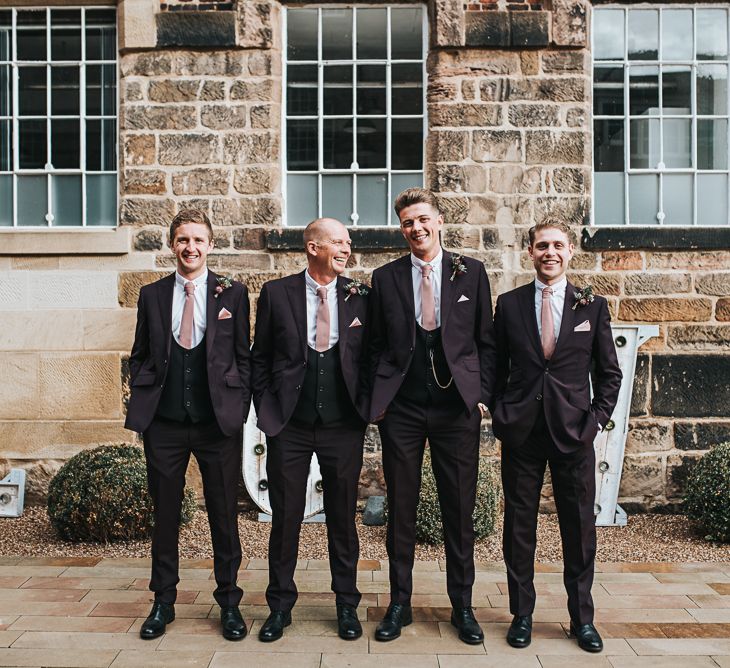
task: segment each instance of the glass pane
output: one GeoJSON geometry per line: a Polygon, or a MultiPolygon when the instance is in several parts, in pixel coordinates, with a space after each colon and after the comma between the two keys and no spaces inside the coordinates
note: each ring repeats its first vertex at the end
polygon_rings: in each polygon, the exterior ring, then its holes
{"type": "Polygon", "coordinates": [[[117,222],[117,175],[94,175],[86,177],[86,204],[87,226],[116,226],[117,222]]]}
{"type": "Polygon", "coordinates": [[[624,225],[624,172],[598,172],[594,174],[595,182],[595,202],[594,207],[595,225],[624,225]]]}
{"type": "Polygon", "coordinates": [[[660,128],[658,120],[632,120],[630,123],[630,167],[635,169],[638,168],[656,168],[660,159],[660,128]]]}
{"type": "Polygon", "coordinates": [[[10,116],[12,113],[12,89],[11,70],[9,65],[0,65],[0,116],[10,116]]]}
{"type": "Polygon", "coordinates": [[[86,60],[116,60],[116,14],[114,10],[106,9],[87,10],[85,15],[86,31],[86,60]]]}
{"type": "Polygon", "coordinates": [[[323,114],[327,115],[351,115],[353,112],[353,66],[345,65],[343,66],[328,66],[324,68],[323,114]]]}
{"type": "Polygon", "coordinates": [[[662,60],[693,60],[693,13],[691,9],[664,9],[662,13],[662,60]]]}
{"type": "Polygon", "coordinates": [[[5,227],[12,226],[12,175],[0,175],[0,227],[5,227]]]}
{"type": "Polygon", "coordinates": [[[659,83],[658,79],[659,71],[658,67],[648,66],[638,66],[629,68],[629,102],[631,115],[658,115],[659,111],[659,83]]]}
{"type": "Polygon", "coordinates": [[[386,70],[385,66],[375,65],[359,65],[357,68],[357,113],[364,115],[386,114],[386,70]]]}
{"type": "Polygon", "coordinates": [[[690,67],[676,66],[664,66],[662,69],[662,112],[666,115],[672,115],[676,114],[687,115],[691,114],[691,72],[690,67]]]}
{"type": "Polygon", "coordinates": [[[51,137],[52,167],[56,169],[78,169],[80,166],[80,120],[52,120],[51,125],[51,137]]]}
{"type": "Polygon", "coordinates": [[[12,170],[13,166],[12,139],[12,121],[8,120],[0,120],[0,171],[8,171],[12,170]]]}
{"type": "Polygon", "coordinates": [[[42,115],[46,114],[46,67],[18,67],[18,74],[19,112],[20,116],[42,115]]]}
{"type": "Polygon", "coordinates": [[[287,176],[287,224],[291,226],[305,226],[310,222],[318,217],[317,210],[317,175],[291,175],[287,176]]]}
{"type": "Polygon", "coordinates": [[[349,60],[353,58],[352,39],[352,9],[322,9],[322,58],[326,60],[349,60]]]}
{"type": "Polygon", "coordinates": [[[65,176],[53,176],[51,181],[52,191],[52,212],[54,217],[53,226],[82,226],[82,177],[79,175],[65,176]]]}
{"type": "Polygon", "coordinates": [[[371,226],[387,224],[387,175],[359,175],[357,179],[358,225],[371,226]]]}
{"type": "Polygon", "coordinates": [[[287,115],[317,115],[317,65],[290,65],[287,69],[287,115]]]}
{"type": "Polygon", "coordinates": [[[287,11],[287,55],[289,60],[317,60],[317,9],[293,9],[287,11]]]}
{"type": "Polygon", "coordinates": [[[348,175],[328,175],[322,177],[322,202],[321,211],[323,217],[332,217],[347,225],[351,224],[352,204],[352,176],[348,175]]]}
{"type": "Polygon", "coordinates": [[[620,120],[595,120],[594,125],[594,167],[596,172],[624,172],[624,122],[620,120]]]}
{"type": "Polygon", "coordinates": [[[628,59],[633,60],[657,60],[658,54],[658,12],[654,10],[629,10],[628,27],[628,59]]]}
{"type": "Polygon", "coordinates": [[[316,120],[292,120],[287,123],[287,169],[292,170],[318,170],[318,137],[316,120]]]}
{"type": "Polygon", "coordinates": [[[117,170],[116,149],[116,124],[114,120],[91,120],[86,122],[86,170],[91,171],[113,171],[117,170]]]}
{"type": "Polygon", "coordinates": [[[51,81],[52,85],[51,98],[51,113],[54,115],[80,115],[80,107],[79,76],[80,72],[78,67],[53,67],[51,70],[51,81]]]}
{"type": "Polygon", "coordinates": [[[693,224],[693,174],[669,174],[663,176],[663,211],[665,216],[662,224],[687,226],[693,224]]]}
{"type": "Polygon", "coordinates": [[[81,59],[81,10],[53,10],[51,12],[51,59],[55,61],[63,61],[70,60],[77,61],[81,59]]]}
{"type": "Polygon", "coordinates": [[[594,83],[593,87],[594,111],[594,115],[623,115],[624,111],[624,106],[623,102],[624,94],[624,72],[623,68],[617,67],[596,67],[594,70],[594,83]]]}
{"type": "Polygon", "coordinates": [[[349,169],[353,161],[353,119],[337,119],[335,120],[325,120],[323,124],[323,167],[327,169],[349,169]]]}
{"type": "Polygon", "coordinates": [[[697,114],[722,115],[727,114],[727,65],[710,65],[697,65],[697,114]]]}
{"type": "Polygon", "coordinates": [[[383,9],[359,9],[356,14],[357,28],[357,41],[356,46],[358,59],[385,59],[387,55],[387,11],[383,9]]]}
{"type": "Polygon", "coordinates": [[[423,121],[419,119],[392,119],[391,149],[391,168],[399,170],[418,170],[422,168],[423,148],[423,121]]]}
{"type": "MultiPolygon", "coordinates": [[[[403,173],[391,174],[391,200],[394,201],[400,192],[412,187],[423,187],[423,175],[420,171],[419,173],[403,173]]],[[[389,203],[388,204],[391,215],[391,220],[393,224],[398,225],[401,223],[389,203]]]]}
{"type": "Polygon", "coordinates": [[[727,21],[727,13],[725,9],[698,9],[696,13],[697,21],[697,34],[702,38],[698,40],[697,49],[697,60],[713,60],[726,59],[728,52],[727,21]]]}
{"type": "Polygon", "coordinates": [[[423,43],[422,30],[423,16],[421,8],[392,8],[391,13],[391,59],[423,59],[423,43]]]}
{"type": "Polygon", "coordinates": [[[706,226],[713,225],[728,225],[728,174],[697,174],[697,224],[706,226]]]}
{"type": "Polygon", "coordinates": [[[659,191],[659,175],[629,175],[629,223],[637,225],[654,225],[658,224],[657,214],[659,209],[658,195],[659,191]]]}
{"type": "Polygon", "coordinates": [[[423,113],[423,70],[420,64],[392,65],[392,115],[410,115],[423,113]]]}
{"type": "Polygon", "coordinates": [[[11,30],[12,17],[11,12],[7,10],[0,10],[0,61],[8,61],[11,59],[12,49],[12,28],[11,30]]]}
{"type": "Polygon", "coordinates": [[[664,147],[662,159],[667,168],[682,168],[691,166],[691,119],[665,119],[663,122],[663,141],[664,147]]]}
{"type": "Polygon", "coordinates": [[[26,168],[33,169],[44,169],[47,161],[46,155],[47,145],[46,133],[47,129],[45,120],[34,120],[30,121],[19,121],[19,167],[22,169],[26,168]]]}
{"type": "Polygon", "coordinates": [[[17,226],[47,226],[46,216],[47,212],[47,180],[45,176],[17,176],[17,226]]]}
{"type": "Polygon", "coordinates": [[[593,54],[595,60],[623,60],[625,48],[624,33],[624,12],[619,9],[595,9],[593,17],[593,54]]]}
{"type": "Polygon", "coordinates": [[[697,119],[697,149],[698,169],[727,169],[728,133],[728,123],[726,119],[711,120],[697,119]]]}
{"type": "Polygon", "coordinates": [[[19,61],[46,60],[46,10],[18,10],[17,15],[17,56],[19,61]]]}
{"type": "Polygon", "coordinates": [[[91,65],[86,67],[86,113],[93,116],[100,115],[115,115],[116,109],[115,99],[116,95],[116,74],[114,65],[91,65]]]}
{"type": "Polygon", "coordinates": [[[358,144],[357,153],[357,157],[360,168],[382,168],[386,167],[386,123],[385,119],[357,119],[357,138],[358,144]]]}

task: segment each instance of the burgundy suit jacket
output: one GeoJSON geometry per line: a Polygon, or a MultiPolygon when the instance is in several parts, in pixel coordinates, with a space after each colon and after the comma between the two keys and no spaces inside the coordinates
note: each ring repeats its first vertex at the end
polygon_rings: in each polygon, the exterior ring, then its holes
{"type": "MultiPolygon", "coordinates": [[[[495,374],[496,352],[489,281],[482,263],[472,258],[461,256],[467,270],[450,280],[453,272],[452,263],[453,253],[443,250],[441,285],[441,338],[446,359],[455,383],[470,415],[479,402],[490,404],[495,374]]],[[[412,276],[412,260],[409,254],[374,270],[370,300],[369,385],[371,396],[370,416],[373,420],[385,411],[397,394],[411,365],[415,343],[416,323],[412,276]]]]}
{"type": "MultiPolygon", "coordinates": [[[[215,298],[218,275],[208,271],[206,327],[205,340],[209,391],[216,418],[221,431],[228,437],[240,431],[248,414],[251,398],[249,332],[249,302],[247,289],[243,284],[236,281],[215,298]],[[218,320],[219,311],[224,307],[232,314],[231,318],[218,320]]],[[[171,328],[173,293],[175,278],[174,273],[141,288],[138,304],[138,314],[134,341],[129,361],[131,394],[128,407],[125,428],[144,433],[152,421],[157,409],[167,374],[172,336],[171,328]]]]}
{"type": "Polygon", "coordinates": [[[525,442],[540,412],[544,409],[547,426],[553,441],[560,450],[566,452],[582,447],[591,447],[599,425],[606,425],[616,405],[622,377],[614,345],[607,302],[602,296],[596,296],[593,302],[573,310],[575,286],[567,284],[563,314],[557,344],[551,360],[545,361],[538,331],[535,307],[535,281],[499,296],[494,317],[497,336],[497,384],[491,409],[494,435],[508,446],[520,446],[525,442]],[[590,396],[589,375],[593,385],[593,400],[590,396]],[[587,331],[575,331],[576,326],[586,330],[586,320],[589,326],[587,331]]]}
{"type": "MultiPolygon", "coordinates": [[[[296,407],[306,372],[308,352],[305,272],[264,283],[258,300],[252,360],[252,390],[259,428],[269,436],[277,436],[288,422],[296,407]]],[[[364,341],[367,324],[367,295],[351,295],[346,302],[344,286],[351,280],[340,275],[337,280],[338,304],[339,357],[345,384],[351,401],[363,420],[367,421],[367,410],[361,390],[361,372],[364,367],[364,341]],[[357,318],[361,325],[353,324],[357,318]]]]}

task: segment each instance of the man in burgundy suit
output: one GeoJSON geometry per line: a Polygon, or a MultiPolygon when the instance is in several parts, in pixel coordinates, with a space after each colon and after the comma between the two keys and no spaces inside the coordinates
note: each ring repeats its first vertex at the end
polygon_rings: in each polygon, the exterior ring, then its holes
{"type": "Polygon", "coordinates": [[[497,338],[498,370],[492,411],[494,435],[502,441],[502,477],[505,501],[503,547],[508,579],[510,610],[514,617],[506,638],[512,647],[526,647],[531,641],[532,616],[536,597],[533,581],[538,507],[545,469],[549,464],[563,547],[565,584],[571,621],[570,630],[583,650],[600,653],[603,643],[593,624],[593,602],[591,597],[596,547],[594,507],[595,491],[595,460],[593,441],[601,426],[607,424],[617,400],[622,378],[615,351],[606,299],[586,291],[582,294],[564,277],[574,252],[569,228],[558,219],[548,219],[529,229],[529,254],[536,271],[536,280],[498,297],[495,316],[497,338]],[[590,393],[589,376],[592,381],[593,399],[590,393]]]}
{"type": "Polygon", "coordinates": [[[355,522],[358,482],[362,464],[367,411],[361,404],[360,382],[367,303],[367,287],[342,275],[352,251],[348,229],[337,220],[324,218],[313,221],[303,230],[308,269],[300,273],[268,282],[262,288],[258,302],[254,342],[252,351],[253,395],[260,429],[267,435],[267,471],[272,518],[269,546],[269,584],[265,595],[271,612],[258,634],[261,642],[277,641],[291,622],[291,611],[298,597],[294,579],[300,530],[305,508],[307,478],[313,453],[317,455],[322,477],[332,585],[336,598],[339,637],[350,641],[363,635],[356,610],[361,597],[356,585],[359,545],[355,522]]]}
{"type": "Polygon", "coordinates": [[[374,271],[370,303],[370,362],[371,418],[378,423],[382,444],[389,513],[386,543],[389,557],[391,600],[387,613],[375,632],[376,640],[387,641],[400,637],[401,627],[411,623],[412,568],[414,559],[416,514],[425,442],[429,442],[444,526],[448,592],[453,608],[451,620],[463,641],[474,645],[483,641],[483,633],[473,615],[471,599],[474,576],[474,534],[472,516],[475,502],[479,449],[480,422],[491,399],[495,368],[495,349],[490,288],[482,262],[442,250],[439,236],[444,222],[435,194],[419,187],[403,191],[396,200],[395,209],[411,253],[374,271]]]}
{"type": "Polygon", "coordinates": [[[131,393],[125,426],[143,435],[149,488],[154,504],[154,525],[152,539],[152,571],[150,587],[155,596],[151,612],[139,631],[142,639],[153,639],[164,633],[166,624],[173,621],[178,577],[178,531],[186,471],[191,453],[196,456],[201,472],[214,552],[215,599],[220,606],[223,635],[227,640],[243,640],[247,630],[238,607],[243,591],[236,585],[241,556],[236,507],[237,485],[240,474],[241,442],[240,434],[250,403],[249,301],[246,286],[208,271],[205,260],[213,247],[213,230],[205,212],[192,209],[179,212],[170,225],[169,244],[177,259],[177,271],[140,290],[135,338],[129,362],[131,393]]]}

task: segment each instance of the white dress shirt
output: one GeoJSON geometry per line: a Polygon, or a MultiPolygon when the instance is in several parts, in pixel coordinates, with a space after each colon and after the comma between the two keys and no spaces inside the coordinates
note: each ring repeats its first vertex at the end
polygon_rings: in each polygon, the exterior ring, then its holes
{"type": "Polygon", "coordinates": [[[564,277],[561,281],[551,286],[548,286],[536,278],[535,281],[535,309],[539,336],[542,337],[542,289],[546,287],[550,287],[554,290],[550,300],[553,318],[555,337],[557,342],[559,335],[564,306],[565,294],[567,286],[567,279],[564,277]]]}
{"type": "Polygon", "coordinates": [[[327,287],[327,299],[330,315],[330,335],[328,349],[334,346],[338,341],[339,337],[337,291],[337,278],[333,281],[325,286],[321,286],[312,278],[307,270],[305,272],[306,294],[307,318],[307,340],[309,347],[315,349],[316,345],[316,317],[320,299],[317,294],[317,288],[322,287],[327,287]]]}
{"type": "Polygon", "coordinates": [[[441,281],[443,252],[440,248],[438,255],[429,262],[425,262],[417,258],[415,255],[411,254],[412,270],[412,280],[414,296],[415,315],[417,323],[422,326],[422,310],[421,291],[422,271],[421,267],[428,263],[432,268],[430,275],[430,279],[432,283],[435,301],[435,308],[436,326],[440,328],[440,310],[441,281]]]}
{"type": "MultiPolygon", "coordinates": [[[[194,321],[192,337],[192,347],[199,345],[205,335],[206,327],[207,295],[208,272],[207,267],[202,275],[191,281],[195,284],[194,299],[194,321]]],[[[171,327],[176,342],[180,344],[180,330],[185,298],[185,292],[184,287],[189,281],[176,272],[173,292],[172,315],[171,327]]]]}

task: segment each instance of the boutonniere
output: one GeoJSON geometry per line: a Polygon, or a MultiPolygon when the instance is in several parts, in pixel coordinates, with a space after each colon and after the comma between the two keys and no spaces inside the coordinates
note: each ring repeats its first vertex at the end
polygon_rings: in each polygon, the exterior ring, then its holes
{"type": "Polygon", "coordinates": [[[353,279],[343,287],[343,291],[344,291],[346,295],[344,301],[346,301],[353,295],[357,295],[364,296],[368,294],[369,288],[363,283],[357,279],[353,279]]]}
{"type": "Polygon", "coordinates": [[[450,281],[454,281],[455,277],[467,272],[467,268],[463,260],[463,256],[459,254],[453,254],[451,258],[451,266],[452,272],[450,277],[450,281]]]}
{"type": "Polygon", "coordinates": [[[217,276],[217,284],[214,291],[215,291],[214,298],[218,299],[218,297],[224,290],[229,288],[233,285],[233,281],[230,277],[226,276],[217,276]]]}
{"type": "Polygon", "coordinates": [[[593,302],[595,298],[592,286],[587,284],[583,289],[576,290],[574,293],[575,301],[572,307],[572,310],[576,310],[593,302]]]}

